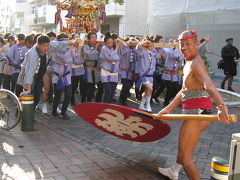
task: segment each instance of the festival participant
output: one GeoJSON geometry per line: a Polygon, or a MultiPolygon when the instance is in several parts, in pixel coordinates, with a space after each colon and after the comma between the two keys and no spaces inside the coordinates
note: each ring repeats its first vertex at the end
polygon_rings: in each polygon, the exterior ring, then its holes
{"type": "Polygon", "coordinates": [[[92,102],[93,96],[94,98],[95,85],[97,85],[96,102],[100,102],[102,101],[103,91],[103,87],[101,82],[100,67],[99,57],[100,51],[100,46],[98,42],[97,41],[97,36],[95,32],[89,32],[87,36],[88,44],[86,44],[83,48],[84,62],[85,60],[87,79],[87,102],[92,102]]]}
{"type": "Polygon", "coordinates": [[[224,71],[225,77],[221,84],[221,88],[224,89],[225,87],[225,83],[228,79],[228,90],[234,92],[236,92],[232,89],[233,77],[237,75],[237,65],[235,61],[236,60],[240,58],[240,56],[238,50],[234,45],[233,47],[233,38],[230,38],[226,40],[227,45],[222,48],[222,50],[221,55],[224,61],[224,71]]]}
{"type": "Polygon", "coordinates": [[[25,42],[25,46],[23,48],[23,53],[24,55],[32,48],[35,43],[34,42],[34,37],[32,35],[28,35],[27,37],[26,35],[25,42]]]}
{"type": "Polygon", "coordinates": [[[210,41],[211,37],[211,36],[208,35],[205,39],[201,39],[200,42],[200,46],[199,44],[198,51],[200,56],[206,54],[207,53],[207,49],[206,46],[209,41],[210,41]]]}
{"type": "MultiPolygon", "coordinates": [[[[182,103],[183,113],[186,114],[211,114],[212,110],[212,104],[211,97],[217,105],[219,121],[223,123],[229,123],[228,109],[219,93],[211,79],[208,75],[204,62],[198,54],[198,47],[199,43],[197,40],[197,33],[194,31],[184,31],[179,37],[179,41],[180,49],[186,59],[186,63],[184,69],[183,85],[182,90],[178,93],[174,99],[169,105],[159,112],[158,116],[170,113],[182,103]]],[[[196,146],[199,141],[201,133],[207,128],[210,122],[195,120],[197,121],[184,121],[182,125],[180,130],[178,155],[176,163],[172,167],[168,168],[158,168],[159,172],[164,175],[174,180],[178,179],[179,170],[183,167],[188,176],[192,180],[200,180],[200,176],[197,168],[192,156],[196,146]]]]}
{"type": "Polygon", "coordinates": [[[103,84],[104,94],[103,99],[103,103],[112,103],[113,98],[115,93],[118,81],[118,75],[120,60],[120,58],[118,54],[118,51],[122,44],[121,40],[114,40],[114,38],[110,33],[106,33],[104,38],[105,46],[103,46],[100,54],[101,70],[101,80],[103,84]]]}
{"type": "Polygon", "coordinates": [[[118,104],[121,105],[126,106],[127,99],[130,90],[133,85],[133,73],[135,68],[134,66],[136,59],[136,47],[135,43],[138,42],[133,38],[129,38],[128,43],[128,45],[124,45],[119,49],[120,61],[120,70],[119,75],[120,73],[121,81],[122,85],[123,85],[121,90],[119,99],[118,104]]]}
{"type": "MultiPolygon", "coordinates": [[[[164,48],[157,48],[159,49],[154,48],[153,51],[153,52],[155,56],[157,61],[156,62],[156,70],[154,74],[153,91],[152,100],[153,98],[155,102],[159,104],[160,102],[158,98],[165,88],[166,86],[165,82],[162,78],[163,68],[164,70],[164,64],[166,59],[165,52],[164,48]]],[[[154,42],[157,43],[163,43],[163,37],[158,35],[157,35],[155,36],[154,37],[154,42]]]]}
{"type": "Polygon", "coordinates": [[[181,52],[176,48],[170,48],[167,52],[166,54],[166,58],[164,71],[162,75],[162,78],[165,82],[167,89],[166,96],[165,94],[164,106],[167,106],[170,102],[171,99],[175,97],[178,91],[178,78],[177,71],[184,58],[181,52]]]}
{"type": "MultiPolygon", "coordinates": [[[[11,89],[10,83],[11,85],[12,70],[12,66],[10,66],[8,61],[6,62],[5,63],[3,71],[4,75],[3,88],[9,90],[11,89]]],[[[7,51],[6,55],[7,55],[10,49],[15,43],[15,37],[11,35],[10,35],[8,36],[7,37],[7,51]]],[[[5,57],[6,59],[6,56],[5,57]]]]}
{"type": "MultiPolygon", "coordinates": [[[[73,49],[74,57],[75,57],[73,60],[73,66],[71,72],[72,90],[71,104],[74,105],[75,105],[75,93],[78,88],[79,88],[80,92],[81,100],[82,103],[86,102],[86,98],[87,90],[86,88],[87,84],[85,76],[84,61],[82,53],[82,51],[80,51],[82,47],[74,47],[73,49]]],[[[79,38],[79,36],[74,36],[74,39],[79,38]]]]}
{"type": "Polygon", "coordinates": [[[153,75],[156,68],[156,59],[153,53],[153,43],[150,41],[143,41],[138,44],[136,48],[136,52],[138,56],[139,60],[139,66],[140,78],[145,88],[145,95],[143,96],[138,109],[150,112],[152,112],[150,101],[151,101],[151,97],[153,88],[153,75]],[[146,104],[146,108],[145,106],[146,104]]]}
{"type": "Polygon", "coordinates": [[[41,91],[42,91],[43,83],[43,76],[46,72],[47,56],[46,54],[49,47],[49,44],[50,40],[47,36],[43,35],[40,35],[37,40],[37,44],[34,45],[32,49],[29,50],[26,54],[24,61],[21,66],[22,66],[20,74],[18,78],[18,82],[17,83],[23,87],[24,87],[25,91],[21,94],[21,96],[33,93],[34,97],[34,107],[35,109],[38,103],[39,103],[41,91]]]}
{"type": "Polygon", "coordinates": [[[16,85],[18,77],[21,67],[22,62],[23,62],[26,51],[24,51],[25,43],[25,35],[23,34],[19,34],[18,37],[18,43],[12,46],[9,50],[6,56],[7,59],[9,64],[11,67],[12,74],[11,79],[11,91],[14,92],[19,98],[19,96],[22,91],[22,87],[17,85],[16,85]]]}
{"type": "MultiPolygon", "coordinates": [[[[69,117],[66,111],[67,111],[68,106],[71,99],[72,92],[71,77],[71,72],[73,60],[72,51],[72,47],[69,47],[59,52],[52,53],[52,59],[53,63],[52,67],[53,69],[52,82],[54,86],[54,96],[52,114],[54,116],[58,116],[57,109],[60,103],[61,97],[64,90],[64,98],[63,105],[61,111],[61,115],[62,115],[64,119],[69,119],[69,117]]],[[[69,36],[64,33],[62,33],[57,36],[57,41],[62,42],[60,41],[64,41],[68,42],[68,37],[69,36]]]]}
{"type": "MultiPolygon", "coordinates": [[[[53,101],[53,87],[52,83],[51,78],[53,72],[52,65],[53,64],[52,59],[52,54],[50,50],[49,49],[47,53],[48,57],[47,64],[47,69],[45,75],[44,73],[43,81],[44,85],[43,85],[42,102],[43,100],[42,109],[42,113],[44,114],[48,114],[47,103],[52,103],[53,101]]],[[[54,41],[56,38],[56,34],[54,32],[50,32],[46,34],[49,37],[50,41],[54,41]]],[[[60,114],[60,109],[59,112],[60,114]]]]}
{"type": "Polygon", "coordinates": [[[54,41],[50,42],[50,39],[45,35],[40,35],[37,40],[37,44],[34,45],[26,54],[24,61],[21,66],[22,66],[20,74],[18,80],[18,84],[24,87],[25,91],[20,95],[22,96],[28,94],[33,93],[34,97],[34,105],[36,109],[36,107],[40,99],[40,95],[42,90],[43,84],[43,77],[47,69],[48,55],[47,51],[48,53],[49,49],[52,53],[60,53],[67,49],[68,45],[75,44],[79,43],[77,42],[59,41],[54,41]]]}
{"type": "Polygon", "coordinates": [[[51,41],[55,40],[57,35],[55,34],[57,33],[52,32],[48,32],[47,35],[50,39],[51,41]]]}
{"type": "Polygon", "coordinates": [[[6,45],[5,44],[4,40],[1,36],[0,38],[0,88],[2,88],[5,74],[4,73],[4,68],[6,61],[5,56],[8,50],[8,46],[6,45]]]}

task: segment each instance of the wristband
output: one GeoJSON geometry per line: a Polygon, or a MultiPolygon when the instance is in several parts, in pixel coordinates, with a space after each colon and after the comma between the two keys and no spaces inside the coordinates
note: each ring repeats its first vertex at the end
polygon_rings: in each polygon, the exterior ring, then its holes
{"type": "Polygon", "coordinates": [[[222,107],[226,105],[224,103],[222,104],[217,106],[216,108],[217,110],[221,110],[222,107]]]}

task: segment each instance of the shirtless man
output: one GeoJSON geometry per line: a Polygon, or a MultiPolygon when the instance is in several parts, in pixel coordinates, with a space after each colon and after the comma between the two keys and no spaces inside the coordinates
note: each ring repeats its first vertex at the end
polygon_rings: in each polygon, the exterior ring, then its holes
{"type": "MultiPolygon", "coordinates": [[[[183,86],[181,90],[174,99],[169,105],[159,112],[159,116],[163,114],[169,114],[182,103],[183,114],[211,114],[212,109],[212,105],[211,98],[215,101],[218,111],[218,115],[219,121],[225,124],[229,124],[228,108],[224,103],[214,84],[208,75],[204,62],[198,54],[198,49],[199,43],[197,40],[197,33],[194,31],[184,31],[179,37],[179,41],[180,49],[184,56],[185,56],[186,62],[184,69],[183,86]]],[[[198,142],[200,138],[201,133],[207,128],[210,122],[200,121],[184,121],[180,130],[178,151],[178,155],[176,163],[172,167],[168,168],[158,168],[159,172],[173,180],[177,180],[180,169],[183,167],[188,176],[192,180],[200,180],[200,176],[198,170],[194,161],[193,160],[192,155],[198,142]]]]}

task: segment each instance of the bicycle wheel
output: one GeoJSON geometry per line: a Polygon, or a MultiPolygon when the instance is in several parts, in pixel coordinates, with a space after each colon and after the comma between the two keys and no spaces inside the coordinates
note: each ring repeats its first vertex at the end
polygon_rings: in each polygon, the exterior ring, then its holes
{"type": "Polygon", "coordinates": [[[0,89],[0,129],[3,130],[9,130],[15,127],[19,122],[21,118],[21,105],[19,101],[18,102],[18,97],[10,91],[5,89],[0,89]]]}

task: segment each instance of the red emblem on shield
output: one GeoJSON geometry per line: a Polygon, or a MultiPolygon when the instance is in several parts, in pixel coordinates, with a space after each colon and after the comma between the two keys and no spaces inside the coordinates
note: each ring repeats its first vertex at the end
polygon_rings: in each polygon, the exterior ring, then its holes
{"type": "Polygon", "coordinates": [[[131,141],[140,142],[150,142],[155,141],[164,137],[170,132],[170,126],[166,123],[160,122],[162,121],[152,119],[152,118],[141,113],[141,111],[122,106],[109,104],[97,103],[84,103],[82,104],[76,105],[75,109],[76,113],[86,121],[95,127],[103,131],[119,138],[131,141]]]}

